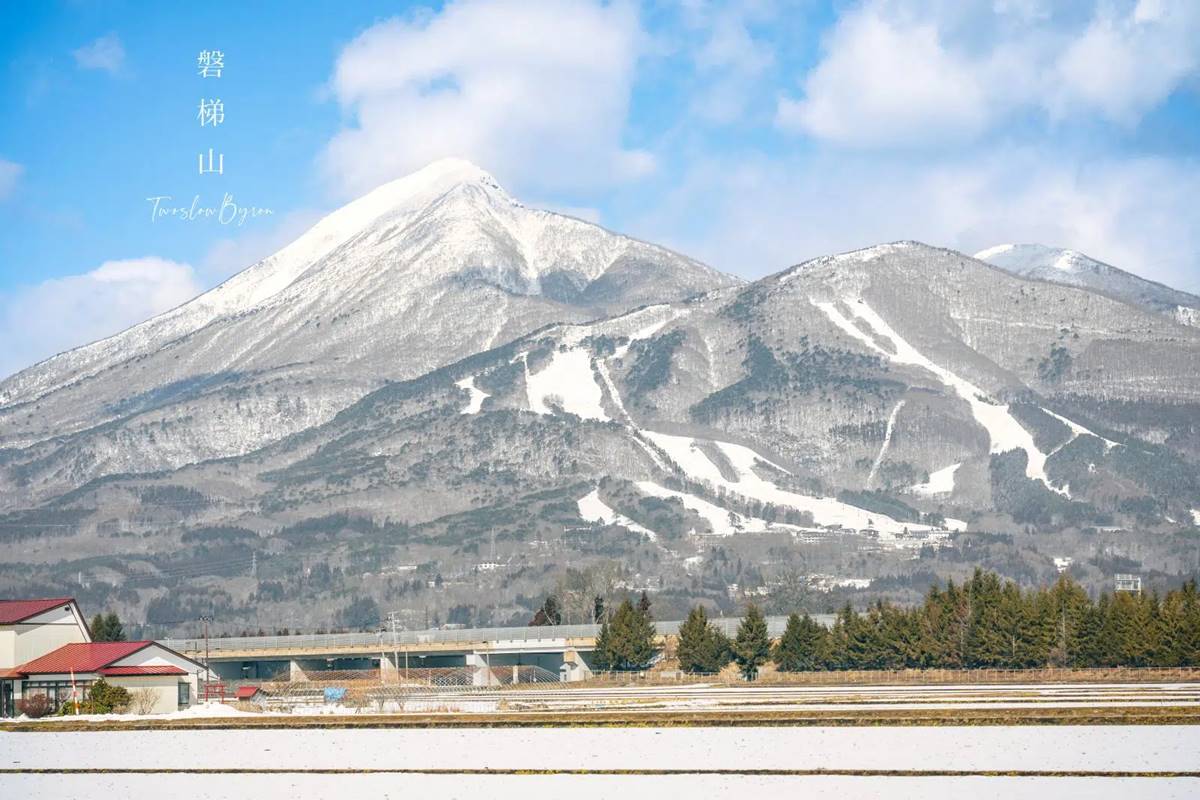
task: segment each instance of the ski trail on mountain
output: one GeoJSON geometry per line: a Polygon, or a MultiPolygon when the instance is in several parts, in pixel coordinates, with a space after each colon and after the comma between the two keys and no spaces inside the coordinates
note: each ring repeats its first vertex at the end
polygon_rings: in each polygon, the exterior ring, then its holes
{"type": "Polygon", "coordinates": [[[760,465],[766,465],[789,475],[786,470],[747,447],[726,442],[703,440],[718,448],[737,474],[737,480],[728,480],[691,437],[648,431],[641,432],[661,449],[690,477],[748,498],[811,513],[816,524],[829,527],[837,526],[857,530],[873,529],[886,534],[933,530],[929,525],[910,524],[830,498],[808,496],[782,489],[775,484],[760,477],[755,470],[760,465]]]}
{"type": "Polygon", "coordinates": [[[874,480],[880,466],[890,445],[894,431],[896,420],[900,411],[904,406],[906,401],[901,399],[894,408],[889,417],[886,428],[884,441],[868,475],[867,484],[870,485],[874,480]]]}
{"type": "Polygon", "coordinates": [[[930,496],[953,493],[956,483],[956,473],[963,463],[959,462],[931,473],[927,482],[909,487],[909,491],[915,494],[923,496],[930,496]]]}
{"type": "Polygon", "coordinates": [[[1069,492],[1051,484],[1045,472],[1046,454],[1038,449],[1031,434],[1013,417],[1007,405],[987,401],[983,390],[924,356],[895,331],[886,321],[861,299],[843,301],[853,316],[870,328],[870,335],[842,313],[835,302],[820,302],[810,297],[810,302],[824,313],[839,329],[893,363],[923,367],[968,403],[975,419],[989,433],[991,453],[1001,453],[1016,449],[1023,450],[1027,456],[1026,475],[1059,494],[1069,497],[1069,492]],[[892,345],[893,351],[883,348],[874,337],[885,339],[892,345]]]}
{"type": "Polygon", "coordinates": [[[618,525],[636,533],[644,535],[652,541],[657,541],[658,535],[653,531],[614,510],[600,499],[598,489],[593,489],[590,493],[577,501],[577,507],[581,518],[586,521],[608,525],[618,525]]]}
{"type": "Polygon", "coordinates": [[[1119,446],[1117,442],[1111,440],[1097,434],[1089,429],[1062,416],[1048,409],[1042,408],[1043,411],[1068,427],[1072,432],[1073,436],[1066,442],[1054,450],[1051,455],[1064,447],[1072,441],[1080,436],[1086,435],[1094,437],[1101,440],[1104,444],[1106,452],[1114,447],[1119,446]]]}

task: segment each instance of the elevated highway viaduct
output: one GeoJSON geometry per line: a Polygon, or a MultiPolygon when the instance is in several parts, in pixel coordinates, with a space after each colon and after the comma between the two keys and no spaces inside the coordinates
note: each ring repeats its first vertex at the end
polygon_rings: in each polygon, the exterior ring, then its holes
{"type": "MultiPolygon", "coordinates": [[[[595,645],[600,625],[570,625],[360,633],[170,639],[163,644],[202,662],[207,662],[215,677],[226,681],[276,679],[315,671],[364,669],[403,670],[407,668],[476,667],[482,670],[516,666],[536,666],[558,675],[562,681],[581,681],[592,675],[595,645]]],[[[680,621],[655,622],[659,647],[679,630],[680,621]]],[[[735,636],[739,618],[720,618],[711,621],[728,636],[735,636]]],[[[786,623],[785,617],[768,617],[768,633],[773,637],[780,636],[786,623]]],[[[818,621],[832,625],[832,615],[818,615],[818,621]]]]}

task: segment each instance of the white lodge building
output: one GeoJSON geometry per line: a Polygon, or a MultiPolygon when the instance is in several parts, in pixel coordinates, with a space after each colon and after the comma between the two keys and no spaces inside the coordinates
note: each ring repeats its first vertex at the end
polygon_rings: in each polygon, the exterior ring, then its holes
{"type": "Polygon", "coordinates": [[[79,607],[71,597],[30,600],[0,600],[0,716],[11,717],[19,714],[18,702],[38,694],[46,695],[57,708],[72,698],[85,699],[91,683],[100,678],[130,691],[147,690],[153,700],[149,713],[164,713],[187,707],[196,698],[198,676],[203,670],[202,665],[153,641],[121,642],[93,642],[79,607]]]}

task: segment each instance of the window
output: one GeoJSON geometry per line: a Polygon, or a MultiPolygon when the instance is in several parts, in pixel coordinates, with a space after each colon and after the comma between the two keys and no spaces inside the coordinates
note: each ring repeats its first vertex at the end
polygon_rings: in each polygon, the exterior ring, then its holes
{"type": "Polygon", "coordinates": [[[74,686],[68,681],[25,681],[22,686],[22,697],[27,698],[37,694],[43,694],[48,696],[56,710],[62,707],[62,705],[72,699],[72,693],[81,702],[87,698],[90,686],[90,682],[77,681],[74,686]]]}
{"type": "Polygon", "coordinates": [[[181,681],[178,685],[178,704],[180,708],[187,707],[190,703],[190,684],[181,681]]]}

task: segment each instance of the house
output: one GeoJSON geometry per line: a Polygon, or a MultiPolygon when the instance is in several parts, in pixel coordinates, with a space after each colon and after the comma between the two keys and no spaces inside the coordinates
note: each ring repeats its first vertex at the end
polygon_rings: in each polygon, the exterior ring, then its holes
{"type": "Polygon", "coordinates": [[[47,598],[28,600],[0,600],[0,716],[16,716],[18,702],[37,694],[47,695],[57,707],[72,697],[84,700],[92,683],[101,678],[109,683],[146,696],[147,713],[161,713],[188,707],[196,697],[202,665],[154,641],[120,642],[93,642],[82,613],[73,598],[47,598]]]}
{"type": "Polygon", "coordinates": [[[48,695],[57,708],[74,696],[83,699],[92,683],[101,678],[113,685],[125,688],[132,694],[136,692],[148,694],[147,705],[139,710],[143,713],[166,713],[189,707],[197,694],[198,675],[204,670],[202,665],[152,640],[126,642],[96,642],[67,644],[49,653],[15,668],[21,677],[21,697],[26,698],[38,693],[48,695]]]}
{"type": "Polygon", "coordinates": [[[91,642],[91,636],[78,605],[71,597],[16,600],[0,600],[0,716],[14,716],[22,676],[15,671],[16,667],[67,644],[91,642]]]}

